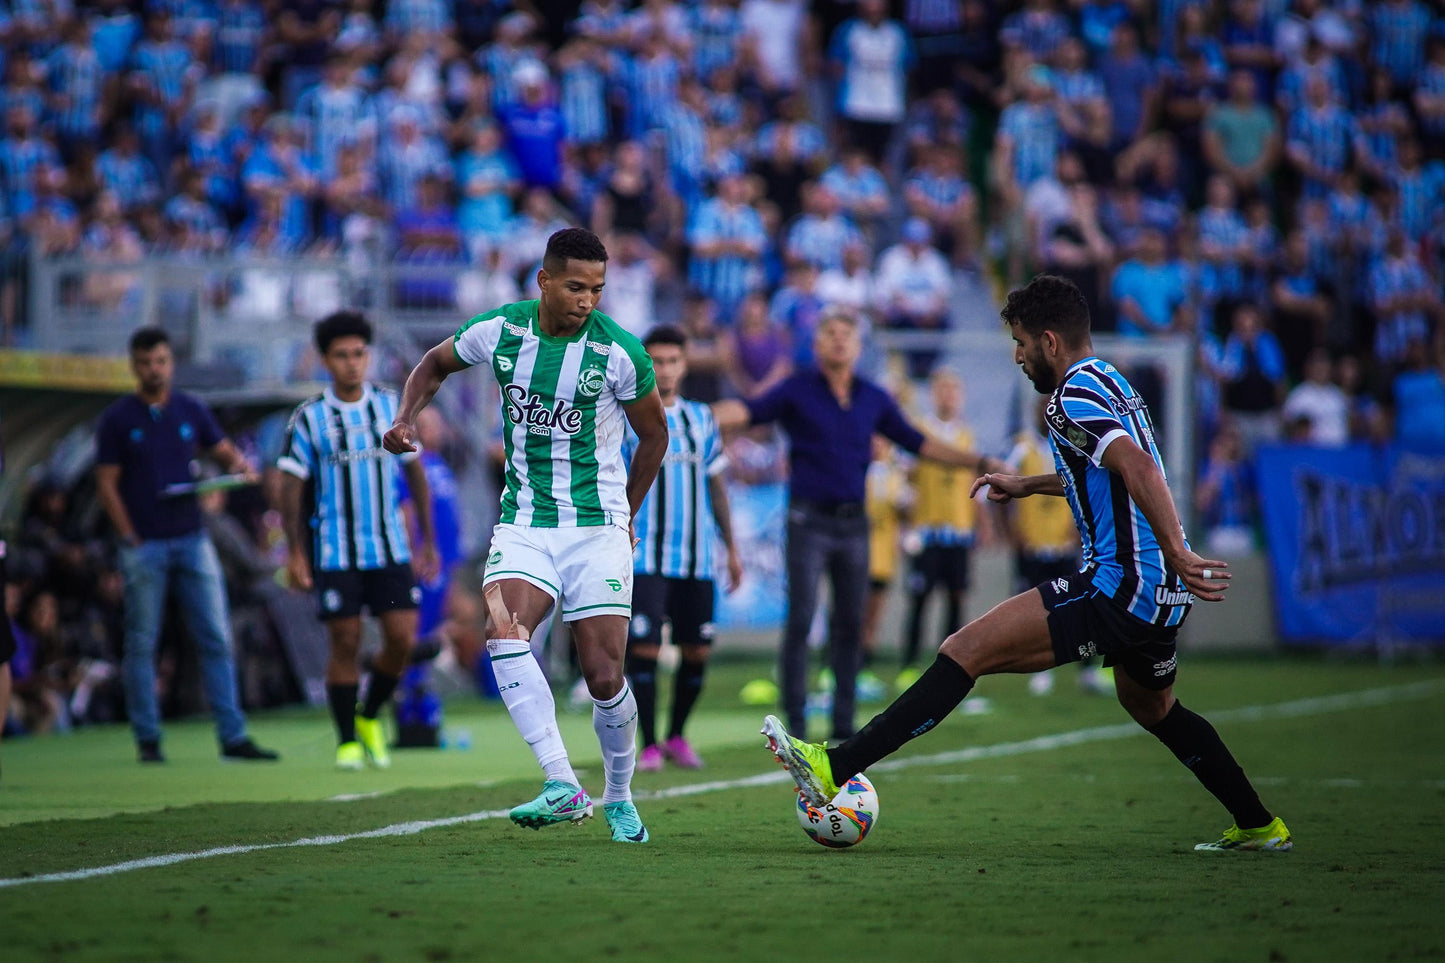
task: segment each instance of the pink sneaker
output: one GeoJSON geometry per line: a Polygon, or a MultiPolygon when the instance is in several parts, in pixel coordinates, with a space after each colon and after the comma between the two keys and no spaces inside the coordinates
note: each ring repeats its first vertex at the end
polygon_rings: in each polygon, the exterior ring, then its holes
{"type": "Polygon", "coordinates": [[[663,750],[668,758],[675,764],[683,768],[694,769],[701,769],[704,765],[703,761],[682,736],[675,736],[667,740],[663,750]]]}
{"type": "Polygon", "coordinates": [[[663,770],[664,758],[662,749],[658,745],[654,744],[646,747],[640,753],[636,767],[638,771],[649,772],[657,772],[663,770]]]}

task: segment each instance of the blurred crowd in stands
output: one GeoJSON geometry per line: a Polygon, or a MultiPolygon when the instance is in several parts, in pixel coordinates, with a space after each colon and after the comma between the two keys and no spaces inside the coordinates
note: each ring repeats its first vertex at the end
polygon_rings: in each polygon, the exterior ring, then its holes
{"type": "MultiPolygon", "coordinates": [[[[1400,441],[1445,451],[1445,20],[1438,5],[1415,0],[656,0],[185,0],[10,0],[0,4],[0,309],[5,343],[25,345],[24,267],[32,253],[107,265],[158,255],[197,261],[220,254],[451,266],[459,276],[410,282],[409,305],[464,313],[525,295],[547,235],[564,224],[588,224],[610,244],[607,311],[640,334],[662,317],[682,319],[699,352],[689,395],[757,394],[809,359],[812,329],[827,303],[847,303],[879,329],[945,331],[963,291],[991,296],[1041,270],[1069,276],[1087,293],[1098,329],[1140,339],[1180,334],[1198,347],[1199,527],[1244,547],[1258,524],[1249,455],[1262,442],[1400,441]]],[[[53,520],[67,492],[36,489],[20,540],[48,572],[15,614],[29,633],[71,654],[53,670],[70,681],[71,715],[115,711],[82,692],[102,691],[90,654],[114,635],[118,592],[101,547],[53,520]]],[[[909,376],[926,375],[929,356],[910,356],[909,376]]]]}

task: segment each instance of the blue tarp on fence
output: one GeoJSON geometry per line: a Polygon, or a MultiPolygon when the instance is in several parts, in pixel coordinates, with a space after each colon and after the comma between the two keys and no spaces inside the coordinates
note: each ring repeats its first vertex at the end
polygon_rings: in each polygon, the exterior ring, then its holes
{"type": "Polygon", "coordinates": [[[1279,631],[1285,642],[1445,642],[1445,456],[1409,453],[1395,446],[1356,445],[1333,449],[1298,446],[1266,447],[1258,455],[1259,478],[1279,631]]]}

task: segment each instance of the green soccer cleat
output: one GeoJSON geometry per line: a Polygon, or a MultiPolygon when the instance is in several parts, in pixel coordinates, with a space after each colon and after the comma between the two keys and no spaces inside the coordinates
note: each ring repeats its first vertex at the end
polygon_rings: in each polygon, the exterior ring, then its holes
{"type": "Polygon", "coordinates": [[[604,815],[612,834],[613,841],[627,843],[646,843],[649,839],[649,835],[634,804],[630,801],[619,801],[603,804],[604,815]]]}
{"type": "Polygon", "coordinates": [[[365,754],[360,742],[352,741],[340,744],[336,750],[335,765],[337,769],[347,771],[358,771],[364,768],[365,762],[365,754]]]}
{"type": "Polygon", "coordinates": [[[578,786],[557,780],[548,780],[545,784],[543,790],[535,799],[513,808],[509,814],[511,820],[517,825],[539,830],[546,826],[569,822],[579,822],[591,816],[593,811],[592,801],[585,792],[578,786]]]}
{"type": "Polygon", "coordinates": [[[355,730],[358,740],[370,762],[378,769],[387,769],[391,762],[386,734],[381,720],[357,715],[355,719],[355,730]]]}
{"type": "Polygon", "coordinates": [[[1242,830],[1236,824],[1225,830],[1222,838],[1215,842],[1200,843],[1195,846],[1195,851],[1212,851],[1216,852],[1242,850],[1284,852],[1292,849],[1292,837],[1283,820],[1276,816],[1270,823],[1263,827],[1255,829],[1242,830]]]}
{"type": "Polygon", "coordinates": [[[794,780],[805,799],[815,807],[820,808],[828,804],[841,790],[834,780],[825,745],[804,742],[791,736],[777,716],[767,715],[761,733],[768,739],[768,747],[794,780]]]}

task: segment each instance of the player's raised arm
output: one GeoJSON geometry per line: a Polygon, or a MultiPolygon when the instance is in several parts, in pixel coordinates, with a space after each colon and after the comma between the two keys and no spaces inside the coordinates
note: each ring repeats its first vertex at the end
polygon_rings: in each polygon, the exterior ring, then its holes
{"type": "Polygon", "coordinates": [[[417,451],[414,441],[414,422],[418,413],[427,406],[447,376],[470,367],[456,353],[452,337],[428,350],[409,375],[403,390],[394,423],[383,437],[383,447],[394,455],[417,451]]]}
{"type": "Polygon", "coordinates": [[[993,471],[999,471],[1006,467],[1001,459],[962,449],[928,436],[918,451],[918,455],[925,459],[956,467],[968,468],[983,474],[993,471]]]}
{"type": "Polygon", "coordinates": [[[1222,601],[1231,576],[1224,561],[1205,559],[1188,549],[1179,517],[1164,476],[1151,456],[1129,438],[1116,438],[1101,456],[1101,465],[1122,478],[1130,496],[1143,513],[1159,542],[1167,563],[1197,598],[1204,601],[1222,601]]]}

